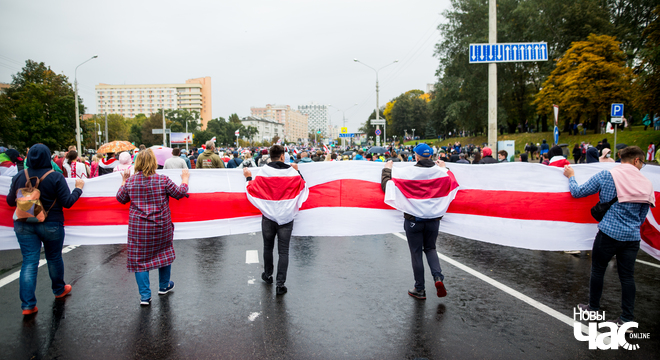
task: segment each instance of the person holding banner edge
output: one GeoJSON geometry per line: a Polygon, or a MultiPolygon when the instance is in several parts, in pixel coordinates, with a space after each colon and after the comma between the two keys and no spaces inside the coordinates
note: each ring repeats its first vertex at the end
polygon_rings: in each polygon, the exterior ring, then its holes
{"type": "Polygon", "coordinates": [[[428,145],[422,143],[415,147],[414,151],[417,164],[413,167],[394,169],[392,161],[386,162],[381,177],[381,186],[385,194],[385,203],[404,212],[404,227],[410,251],[415,283],[414,288],[408,290],[408,295],[421,300],[426,300],[423,257],[421,253],[425,254],[433,277],[438,297],[445,297],[447,292],[443,282],[444,278],[435,245],[438,235],[440,221],[446,212],[458,189],[458,184],[453,175],[446,167],[444,161],[440,160],[433,162],[431,158],[433,151],[428,145]]]}

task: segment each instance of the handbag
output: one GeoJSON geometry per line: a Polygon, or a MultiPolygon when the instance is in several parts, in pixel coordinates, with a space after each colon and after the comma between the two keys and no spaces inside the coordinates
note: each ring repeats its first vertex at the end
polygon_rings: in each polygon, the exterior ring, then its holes
{"type": "Polygon", "coordinates": [[[601,222],[603,218],[612,205],[618,201],[618,197],[614,197],[611,201],[604,203],[599,202],[594,206],[591,209],[591,214],[593,218],[599,222],[601,222]]]}

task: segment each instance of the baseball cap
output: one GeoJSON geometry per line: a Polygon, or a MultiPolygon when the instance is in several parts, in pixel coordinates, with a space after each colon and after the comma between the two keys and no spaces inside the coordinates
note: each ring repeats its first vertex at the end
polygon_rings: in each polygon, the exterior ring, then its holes
{"type": "Polygon", "coordinates": [[[433,154],[433,150],[426,144],[423,143],[418,145],[414,148],[414,152],[418,155],[424,157],[429,157],[433,154]]]}

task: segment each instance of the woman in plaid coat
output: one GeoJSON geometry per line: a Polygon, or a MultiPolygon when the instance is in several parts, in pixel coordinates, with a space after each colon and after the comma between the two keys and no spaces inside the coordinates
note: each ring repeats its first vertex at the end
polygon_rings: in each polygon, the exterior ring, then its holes
{"type": "Polygon", "coordinates": [[[174,226],[171,220],[168,197],[172,197],[178,200],[187,195],[189,174],[187,169],[183,170],[181,175],[182,184],[178,187],[169,177],[155,173],[157,166],[156,158],[152,150],[148,149],[139,153],[134,166],[135,175],[131,176],[128,171],[122,173],[122,183],[116,196],[117,200],[123,204],[131,202],[129,213],[127,268],[130,272],[134,272],[141,297],[141,305],[149,305],[151,301],[151,293],[149,281],[149,270],[159,269],[159,295],[166,294],[174,288],[174,282],[170,281],[171,265],[175,258],[175,253],[173,247],[173,236],[174,226]]]}

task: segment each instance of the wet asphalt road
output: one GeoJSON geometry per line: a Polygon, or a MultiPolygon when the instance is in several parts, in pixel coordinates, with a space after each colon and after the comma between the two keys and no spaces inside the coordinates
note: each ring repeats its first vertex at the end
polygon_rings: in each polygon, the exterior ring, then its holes
{"type": "MultiPolygon", "coordinates": [[[[296,237],[292,238],[286,295],[275,296],[275,287],[259,280],[263,265],[260,233],[215,238],[174,242],[177,256],[171,273],[177,287],[169,295],[157,296],[157,271],[150,272],[154,300],[150,307],[140,307],[134,275],[126,271],[126,253],[124,245],[82,246],[64,255],[66,281],[73,285],[72,295],[62,300],[54,300],[46,267],[40,267],[37,291],[39,314],[25,319],[21,314],[17,280],[0,288],[0,359],[435,359],[524,359],[655,358],[660,351],[660,325],[659,294],[660,268],[636,264],[637,295],[635,312],[641,333],[651,333],[651,340],[629,340],[640,345],[640,350],[588,350],[587,343],[575,340],[572,327],[521,301],[486,282],[441,260],[448,296],[440,299],[430,290],[424,302],[406,295],[414,283],[406,241],[392,235],[353,237],[296,237]],[[245,263],[248,250],[259,250],[259,263],[245,263]]],[[[438,251],[572,318],[574,305],[588,300],[589,252],[574,256],[562,253],[514,249],[441,234],[438,239],[438,251]]],[[[607,273],[602,306],[610,318],[619,315],[620,288],[614,261],[607,273]]],[[[1,278],[20,268],[20,251],[0,251],[1,278]]],[[[659,263],[640,251],[638,259],[659,263]]],[[[427,269],[427,289],[434,289],[427,269]]]]}

